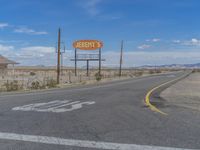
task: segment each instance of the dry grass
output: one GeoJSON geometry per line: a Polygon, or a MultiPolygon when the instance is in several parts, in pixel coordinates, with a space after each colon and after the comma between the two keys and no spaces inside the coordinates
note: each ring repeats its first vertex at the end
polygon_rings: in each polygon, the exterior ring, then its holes
{"type": "MultiPolygon", "coordinates": [[[[0,91],[12,91],[23,90],[40,89],[53,88],[57,86],[56,84],[56,80],[57,74],[55,67],[17,67],[14,72],[11,68],[6,71],[1,71],[0,69],[0,91]]],[[[62,84],[71,85],[79,83],[83,83],[83,84],[89,81],[103,80],[108,79],[112,79],[119,78],[119,70],[117,69],[102,69],[101,76],[101,80],[98,75],[97,77],[98,71],[98,69],[91,69],[89,73],[89,76],[86,76],[86,70],[84,69],[78,69],[78,74],[76,77],[74,74],[74,69],[70,68],[65,68],[61,71],[60,82],[62,84]]],[[[124,69],[122,72],[122,77],[120,78],[131,78],[148,75],[149,74],[164,73],[172,70],[160,69],[155,70],[143,69],[124,69]]]]}

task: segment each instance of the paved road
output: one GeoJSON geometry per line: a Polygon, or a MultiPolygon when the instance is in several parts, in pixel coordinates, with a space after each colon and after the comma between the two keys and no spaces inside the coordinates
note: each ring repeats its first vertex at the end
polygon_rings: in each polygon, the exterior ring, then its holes
{"type": "Polygon", "coordinates": [[[156,107],[169,114],[167,116],[151,111],[149,108],[145,107],[144,98],[147,92],[154,87],[168,81],[172,80],[181,76],[188,72],[177,72],[179,73],[168,74],[128,80],[104,84],[96,86],[88,86],[76,88],[55,90],[37,93],[5,95],[0,95],[0,150],[86,150],[109,149],[138,150],[142,149],[149,150],[155,149],[170,150],[175,148],[196,149],[200,149],[200,113],[195,111],[175,106],[169,104],[165,105],[163,99],[161,106],[155,96],[155,103],[156,107]]]}

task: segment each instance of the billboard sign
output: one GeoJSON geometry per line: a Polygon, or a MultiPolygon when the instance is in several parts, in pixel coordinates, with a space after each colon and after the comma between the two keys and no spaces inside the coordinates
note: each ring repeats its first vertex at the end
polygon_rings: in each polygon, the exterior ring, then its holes
{"type": "Polygon", "coordinates": [[[73,47],[76,49],[85,50],[95,50],[99,49],[103,47],[103,43],[101,41],[95,40],[78,40],[80,41],[76,41],[73,43],[73,47]]]}

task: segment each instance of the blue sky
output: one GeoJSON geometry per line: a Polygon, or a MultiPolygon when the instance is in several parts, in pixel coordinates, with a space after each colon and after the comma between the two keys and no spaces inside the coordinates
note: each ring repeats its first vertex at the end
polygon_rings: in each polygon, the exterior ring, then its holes
{"type": "Polygon", "coordinates": [[[107,60],[103,65],[114,66],[118,66],[120,42],[123,39],[125,43],[124,66],[155,65],[177,63],[181,64],[188,63],[200,63],[200,0],[58,0],[0,0],[0,54],[6,56],[19,62],[23,65],[55,65],[55,46],[57,38],[57,31],[60,26],[62,30],[62,40],[66,45],[68,51],[65,55],[65,64],[70,66],[74,64],[68,60],[73,56],[73,49],[72,45],[73,41],[80,39],[97,39],[104,42],[103,55],[107,60]]]}

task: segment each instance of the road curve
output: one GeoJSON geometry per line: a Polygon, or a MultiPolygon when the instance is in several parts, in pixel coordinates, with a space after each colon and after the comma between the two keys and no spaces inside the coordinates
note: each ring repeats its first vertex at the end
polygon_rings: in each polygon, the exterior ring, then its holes
{"type": "Polygon", "coordinates": [[[200,149],[200,113],[176,106],[165,104],[165,100],[159,99],[158,95],[154,94],[152,105],[169,115],[166,116],[150,110],[145,104],[144,98],[149,91],[155,87],[178,78],[189,72],[177,72],[167,74],[152,76],[109,83],[93,86],[75,87],[77,88],[54,90],[35,93],[0,95],[0,150],[7,150],[11,149],[20,150],[34,150],[38,149],[47,150],[59,150],[68,149],[72,150],[115,149],[133,150],[148,149],[146,150],[154,149],[171,150],[175,148],[180,149],[200,149]]]}

